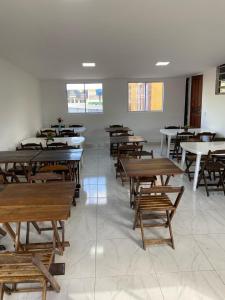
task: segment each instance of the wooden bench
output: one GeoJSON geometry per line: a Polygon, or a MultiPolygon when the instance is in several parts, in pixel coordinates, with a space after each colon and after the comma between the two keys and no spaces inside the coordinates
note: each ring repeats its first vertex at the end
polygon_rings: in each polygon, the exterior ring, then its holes
{"type": "Polygon", "coordinates": [[[63,270],[60,274],[64,274],[64,264],[54,264],[54,253],[51,251],[44,251],[26,252],[17,253],[13,252],[7,252],[0,254],[0,300],[3,300],[4,293],[10,294],[14,292],[27,292],[42,291],[42,300],[45,300],[47,291],[49,289],[60,292],[60,287],[53,275],[59,275],[60,272],[55,272],[55,274],[52,274],[51,269],[56,269],[53,265],[59,265],[63,266],[63,270]],[[31,287],[30,283],[40,283],[40,286],[31,287]],[[29,283],[28,287],[24,287],[24,283],[29,283]],[[23,287],[18,287],[18,284],[23,284],[23,287]]]}

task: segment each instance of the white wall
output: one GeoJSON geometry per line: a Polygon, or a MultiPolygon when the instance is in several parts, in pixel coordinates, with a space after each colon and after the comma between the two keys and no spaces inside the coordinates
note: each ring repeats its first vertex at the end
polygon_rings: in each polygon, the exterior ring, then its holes
{"type": "MultiPolygon", "coordinates": [[[[128,112],[128,88],[127,84],[130,80],[122,79],[112,79],[102,80],[103,84],[104,94],[103,98],[104,104],[104,114],[69,114],[67,111],[67,103],[65,86],[66,82],[61,80],[47,80],[41,81],[41,87],[43,106],[43,111],[44,125],[48,126],[52,123],[56,123],[56,120],[59,116],[63,118],[65,124],[77,123],[81,123],[88,128],[86,135],[90,143],[94,141],[101,142],[107,140],[107,136],[104,132],[104,127],[113,123],[121,123],[130,127],[134,130],[135,134],[142,135],[152,141],[160,140],[159,129],[166,125],[181,124],[183,123],[185,92],[185,77],[179,77],[175,78],[160,79],[164,81],[164,91],[165,97],[164,112],[128,112]]],[[[69,83],[74,82],[70,80],[69,83]]]]}
{"type": "Polygon", "coordinates": [[[0,58],[0,122],[1,126],[0,135],[0,150],[5,150],[14,149],[16,144],[25,138],[34,135],[39,128],[41,127],[42,123],[41,109],[40,90],[39,82],[30,75],[8,62],[0,58]]]}
{"type": "Polygon", "coordinates": [[[209,70],[203,74],[203,85],[202,108],[202,112],[201,127],[204,128],[209,129],[212,131],[216,132],[218,135],[225,136],[225,95],[216,95],[215,92],[216,70],[216,68],[214,68],[209,70]]]}

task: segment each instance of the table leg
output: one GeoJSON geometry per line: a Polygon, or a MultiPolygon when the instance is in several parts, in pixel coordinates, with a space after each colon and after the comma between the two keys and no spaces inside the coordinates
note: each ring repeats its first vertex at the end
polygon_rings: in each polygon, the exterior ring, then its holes
{"type": "Polygon", "coordinates": [[[201,156],[201,154],[197,154],[196,159],[195,169],[194,178],[193,187],[193,191],[196,191],[198,180],[198,176],[200,168],[201,156]]]}
{"type": "Polygon", "coordinates": [[[166,137],[168,138],[167,151],[167,156],[169,159],[170,153],[171,139],[171,136],[169,135],[166,137]]]}
{"type": "Polygon", "coordinates": [[[184,169],[185,160],[186,156],[186,150],[183,149],[182,152],[181,166],[182,169],[184,169]]]}
{"type": "Polygon", "coordinates": [[[161,134],[161,157],[163,154],[163,146],[164,136],[165,135],[161,134]]]}

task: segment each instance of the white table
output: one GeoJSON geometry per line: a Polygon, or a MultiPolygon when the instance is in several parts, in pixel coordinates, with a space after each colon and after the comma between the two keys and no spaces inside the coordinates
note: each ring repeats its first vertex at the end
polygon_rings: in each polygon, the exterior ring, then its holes
{"type": "Polygon", "coordinates": [[[200,168],[201,156],[203,155],[207,155],[209,150],[213,151],[218,150],[224,150],[225,148],[225,142],[221,141],[217,141],[219,142],[184,142],[180,144],[183,150],[182,153],[181,167],[184,168],[185,160],[187,151],[191,153],[196,154],[196,158],[195,169],[193,187],[193,191],[196,191],[197,184],[198,180],[198,176],[200,168]]]}
{"type": "MultiPolygon", "coordinates": [[[[54,141],[49,141],[49,143],[58,142],[66,143],[67,141],[68,146],[80,146],[82,149],[83,142],[84,144],[85,138],[81,136],[79,137],[56,137],[55,136],[54,141]]],[[[41,143],[43,147],[47,147],[46,146],[47,143],[46,138],[31,137],[33,138],[28,138],[21,141],[22,144],[31,143],[37,143],[37,144],[41,143]]]]}
{"type": "MultiPolygon", "coordinates": [[[[160,129],[161,137],[161,156],[163,153],[163,148],[164,136],[167,136],[168,143],[167,144],[167,152],[166,156],[169,158],[171,143],[171,141],[172,137],[176,136],[178,132],[179,133],[184,132],[184,129],[160,129]]],[[[189,131],[187,132],[193,132],[198,133],[202,132],[207,131],[207,130],[199,128],[192,128],[187,130],[189,131]]]]}
{"type": "Polygon", "coordinates": [[[56,132],[59,132],[63,130],[69,130],[73,131],[72,130],[76,133],[82,133],[86,131],[86,128],[84,127],[69,127],[53,128],[48,127],[50,128],[45,127],[47,128],[41,128],[41,130],[56,130],[56,132]]]}

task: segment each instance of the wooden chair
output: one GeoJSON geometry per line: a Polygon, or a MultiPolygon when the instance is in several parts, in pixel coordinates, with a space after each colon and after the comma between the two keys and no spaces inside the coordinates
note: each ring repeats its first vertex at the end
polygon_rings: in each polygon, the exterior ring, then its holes
{"type": "Polygon", "coordinates": [[[146,249],[146,245],[152,245],[166,243],[170,243],[173,249],[175,248],[172,230],[171,221],[175,213],[180,201],[184,191],[184,187],[158,186],[157,187],[145,188],[141,188],[138,196],[136,205],[135,210],[135,216],[133,228],[135,231],[135,228],[140,227],[141,231],[143,246],[144,250],[146,249]],[[144,227],[165,227],[169,229],[170,238],[165,239],[162,238],[158,239],[146,239],[144,233],[144,227]],[[174,204],[167,194],[174,194],[172,193],[178,194],[174,204]],[[148,223],[145,222],[148,221],[148,223]]]}
{"type": "Polygon", "coordinates": [[[37,144],[38,143],[30,143],[22,144],[21,142],[20,147],[21,148],[17,147],[16,149],[17,151],[20,150],[43,150],[43,147],[41,143],[37,144]]]}
{"type": "Polygon", "coordinates": [[[60,132],[60,136],[65,137],[70,137],[79,136],[79,134],[74,132],[74,131],[72,128],[71,130],[65,129],[66,130],[61,130],[60,132]]]}
{"type": "MultiPolygon", "coordinates": [[[[4,293],[9,294],[16,292],[29,292],[42,291],[42,300],[46,300],[47,290],[53,290],[59,293],[60,291],[60,287],[53,275],[54,275],[53,271],[58,264],[54,264],[54,253],[49,251],[45,251],[23,252],[19,253],[9,252],[1,253],[0,256],[0,299],[3,300],[4,293]],[[31,284],[36,284],[37,282],[40,286],[31,286],[31,284]],[[22,284],[24,285],[18,288],[18,284],[22,284]],[[30,286],[24,286],[27,282],[30,286]]],[[[56,275],[64,274],[65,265],[60,263],[61,267],[61,272],[56,275]]]]}
{"type": "Polygon", "coordinates": [[[115,164],[116,170],[116,177],[117,179],[120,175],[120,178],[123,186],[128,179],[125,174],[123,168],[121,164],[121,159],[140,158],[140,150],[141,152],[143,147],[141,144],[140,146],[134,145],[120,145],[117,150],[117,163],[115,164]]]}
{"type": "MultiPolygon", "coordinates": [[[[117,163],[115,164],[116,170],[116,178],[120,177],[123,186],[125,184],[124,183],[128,181],[128,179],[124,171],[121,163],[121,159],[135,159],[141,159],[142,157],[143,152],[145,157],[146,156],[147,152],[152,159],[153,157],[153,151],[149,152],[145,151],[143,151],[143,145],[122,145],[118,148],[117,163]]],[[[154,185],[156,180],[157,180],[156,176],[151,176],[147,177],[140,177],[135,179],[135,186],[142,184],[143,185],[154,185]]],[[[135,189],[136,191],[136,186],[135,189]]],[[[131,206],[133,205],[132,203],[131,206]]]]}
{"type": "MultiPolygon", "coordinates": [[[[216,135],[215,133],[207,132],[203,132],[201,133],[200,133],[195,136],[190,138],[189,141],[192,142],[210,142],[214,141],[216,135]]],[[[190,182],[192,179],[191,174],[195,173],[189,169],[191,169],[191,167],[196,160],[196,155],[192,153],[187,153],[185,163],[186,161],[186,168],[185,173],[187,173],[190,182]]],[[[202,156],[201,160],[203,161],[205,158],[205,156],[202,156]]]]}
{"type": "Polygon", "coordinates": [[[50,129],[46,129],[44,130],[40,130],[40,136],[44,136],[47,137],[49,135],[54,136],[52,137],[57,136],[57,134],[56,130],[50,129]]]}
{"type": "MultiPolygon", "coordinates": [[[[28,182],[31,183],[40,182],[40,181],[44,183],[48,182],[57,181],[65,181],[65,172],[69,170],[65,168],[67,167],[66,166],[56,165],[48,165],[41,167],[36,174],[32,175],[30,171],[28,177],[28,182]]],[[[29,243],[30,225],[31,223],[40,235],[42,231],[46,231],[53,230],[53,228],[51,227],[42,227],[42,228],[36,223],[38,222],[27,222],[26,243],[26,244],[30,244],[29,243]]],[[[62,237],[63,243],[65,237],[64,222],[60,220],[59,221],[59,225],[58,229],[62,230],[62,237]]]]}
{"type": "Polygon", "coordinates": [[[172,152],[172,158],[176,158],[178,162],[181,158],[182,152],[180,145],[181,142],[186,142],[191,138],[195,136],[195,133],[193,132],[183,131],[185,132],[177,133],[174,143],[174,148],[172,152]]]}
{"type": "Polygon", "coordinates": [[[201,166],[197,187],[204,185],[206,190],[207,196],[209,196],[209,192],[212,191],[223,191],[225,196],[225,186],[224,182],[225,174],[225,166],[224,161],[220,159],[225,157],[225,150],[217,150],[215,151],[209,151],[207,156],[201,166]],[[204,184],[201,184],[202,178],[203,180],[204,184]],[[209,183],[207,180],[208,178],[210,181],[209,183]],[[218,176],[218,182],[217,180],[216,182],[217,178],[218,176]],[[210,187],[215,187],[213,188],[208,188],[210,187]]]}
{"type": "Polygon", "coordinates": [[[68,146],[67,141],[66,143],[60,142],[55,142],[51,143],[47,143],[47,150],[55,150],[62,149],[66,149],[68,146]]]}
{"type": "Polygon", "coordinates": [[[0,183],[5,184],[14,183],[12,182],[19,183],[20,181],[13,168],[8,170],[6,166],[6,170],[2,170],[1,166],[0,168],[0,183]]]}
{"type": "MultiPolygon", "coordinates": [[[[119,144],[117,143],[111,143],[110,146],[110,155],[114,157],[117,156],[119,144]]],[[[131,136],[135,135],[133,133],[129,133],[124,131],[118,130],[120,131],[117,131],[111,134],[112,138],[114,136],[131,136]]]]}

